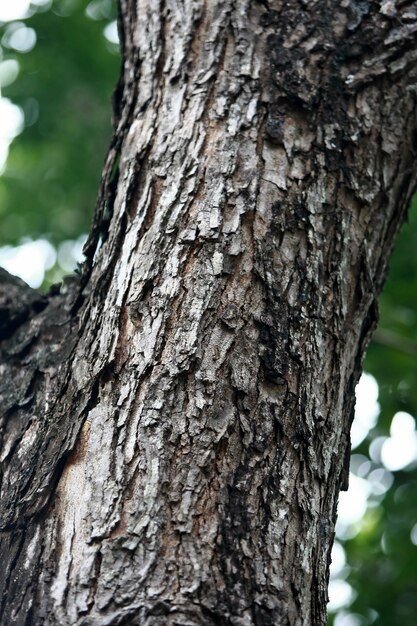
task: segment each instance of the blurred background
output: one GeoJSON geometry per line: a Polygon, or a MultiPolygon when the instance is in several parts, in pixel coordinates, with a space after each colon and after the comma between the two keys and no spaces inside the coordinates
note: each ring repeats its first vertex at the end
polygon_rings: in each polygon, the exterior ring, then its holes
{"type": "Polygon", "coordinates": [[[120,62],[117,35],[115,2],[111,0],[0,0],[0,173],[0,264],[13,273],[18,274],[33,287],[46,286],[61,279],[63,273],[72,271],[76,262],[81,260],[81,250],[90,225],[101,175],[101,170],[111,133],[111,97],[119,71],[120,62]]]}
{"type": "MultiPolygon", "coordinates": [[[[82,249],[93,213],[103,162],[111,131],[111,95],[118,76],[119,60],[115,2],[109,0],[0,0],[0,265],[35,288],[45,289],[73,270],[82,259],[82,249]]],[[[417,207],[412,207],[409,222],[404,227],[392,259],[389,279],[380,300],[381,321],[365,360],[365,372],[358,386],[356,414],[352,432],[352,453],[350,489],[340,497],[339,514],[330,583],[329,626],[415,626],[417,622],[417,435],[415,418],[417,414],[417,207]]]]}

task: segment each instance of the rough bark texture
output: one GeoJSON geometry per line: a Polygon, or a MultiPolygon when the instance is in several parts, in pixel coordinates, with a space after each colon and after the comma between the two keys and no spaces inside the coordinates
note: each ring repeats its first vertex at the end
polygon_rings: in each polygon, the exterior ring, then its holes
{"type": "Polygon", "coordinates": [[[316,626],[325,624],[328,568],[339,488],[346,485],[350,425],[361,360],[376,317],[375,299],[383,284],[389,254],[415,184],[417,29],[417,3],[396,1],[341,1],[121,0],[120,26],[123,42],[123,71],[115,97],[115,127],[82,274],[43,298],[16,280],[1,274],[2,427],[0,616],[2,626],[161,625],[316,626]]]}

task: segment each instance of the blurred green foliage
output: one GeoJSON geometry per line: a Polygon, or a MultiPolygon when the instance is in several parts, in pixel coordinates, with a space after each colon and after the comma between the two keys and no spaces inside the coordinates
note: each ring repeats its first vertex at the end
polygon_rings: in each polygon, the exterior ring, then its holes
{"type": "MultiPolygon", "coordinates": [[[[23,54],[10,45],[13,23],[0,24],[2,43],[2,60],[15,59],[21,67],[17,79],[2,90],[2,95],[21,107],[25,115],[25,129],[12,143],[6,168],[0,179],[0,244],[16,244],[25,236],[35,237],[46,236],[54,245],[88,231],[93,211],[106,149],[110,137],[111,95],[118,75],[119,59],[116,45],[105,39],[103,31],[115,18],[115,4],[110,0],[55,0],[39,7],[39,0],[32,16],[25,18],[24,23],[35,31],[37,40],[33,49],[23,54]]],[[[392,487],[369,508],[358,533],[343,543],[348,559],[347,580],[358,593],[352,604],[345,610],[352,616],[348,626],[364,626],[371,623],[383,626],[415,626],[417,619],[417,547],[411,542],[410,533],[417,522],[417,471],[415,466],[395,472],[392,487]]],[[[369,459],[369,446],[376,438],[388,436],[393,415],[400,410],[417,417],[417,207],[415,205],[397,243],[388,280],[380,301],[380,326],[369,349],[364,368],[378,380],[381,414],[378,423],[355,452],[369,459]]],[[[329,624],[333,623],[335,617],[330,615],[329,624]]]]}
{"type": "MultiPolygon", "coordinates": [[[[373,624],[380,626],[415,626],[417,622],[417,547],[411,540],[411,533],[417,522],[417,470],[415,462],[411,467],[393,473],[394,479],[393,484],[377,507],[367,510],[361,530],[354,538],[344,542],[348,563],[351,569],[347,580],[357,592],[357,596],[348,610],[356,616],[358,626],[373,624]]],[[[391,261],[387,282],[379,300],[380,322],[366,357],[364,369],[373,374],[379,385],[379,400],[381,411],[377,424],[355,452],[369,457],[369,447],[376,438],[388,435],[393,415],[399,411],[405,411],[417,418],[417,197],[414,197],[409,220],[400,233],[391,261]]],[[[417,532],[413,540],[417,541],[417,532]]]]}
{"type": "Polygon", "coordinates": [[[410,210],[408,223],[404,225],[396,244],[390,264],[390,269],[385,287],[379,299],[380,323],[373,342],[367,353],[366,368],[378,379],[381,410],[379,421],[379,429],[388,429],[393,414],[400,410],[407,411],[417,418],[417,247],[417,197],[415,196],[410,210]]]}
{"type": "Polygon", "coordinates": [[[14,59],[18,61],[20,69],[17,79],[9,86],[2,89],[2,95],[21,107],[25,115],[25,129],[12,143],[5,172],[0,178],[0,244],[17,242],[26,235],[33,237],[45,235],[53,242],[76,237],[89,229],[100,179],[101,170],[111,131],[111,95],[115,85],[120,63],[117,47],[106,40],[102,30],[116,17],[115,4],[109,0],[90,2],[83,0],[55,0],[50,7],[46,5],[23,22],[35,31],[37,40],[34,49],[24,54],[4,46],[11,23],[1,26],[3,60],[14,59]],[[86,11],[95,18],[88,17],[86,11]]]}

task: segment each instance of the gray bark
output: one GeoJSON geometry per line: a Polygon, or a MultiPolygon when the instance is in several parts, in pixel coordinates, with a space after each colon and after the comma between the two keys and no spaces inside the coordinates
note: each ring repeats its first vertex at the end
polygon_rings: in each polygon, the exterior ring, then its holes
{"type": "Polygon", "coordinates": [[[376,319],[376,298],[385,278],[389,255],[415,185],[417,2],[301,0],[261,2],[222,0],[120,0],[120,27],[123,43],[122,75],[115,96],[115,126],[82,273],[43,298],[6,274],[0,276],[2,438],[0,615],[2,626],[170,625],[299,626],[325,624],[329,557],[339,488],[346,487],[354,393],[364,352],[376,319]]]}

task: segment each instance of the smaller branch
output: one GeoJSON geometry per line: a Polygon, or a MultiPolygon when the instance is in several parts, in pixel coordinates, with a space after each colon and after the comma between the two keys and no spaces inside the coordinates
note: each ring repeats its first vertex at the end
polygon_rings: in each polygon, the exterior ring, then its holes
{"type": "Polygon", "coordinates": [[[10,337],[18,327],[26,321],[31,313],[38,313],[46,307],[48,300],[44,295],[28,286],[26,283],[17,277],[12,275],[2,268],[0,268],[0,340],[10,337]]]}

